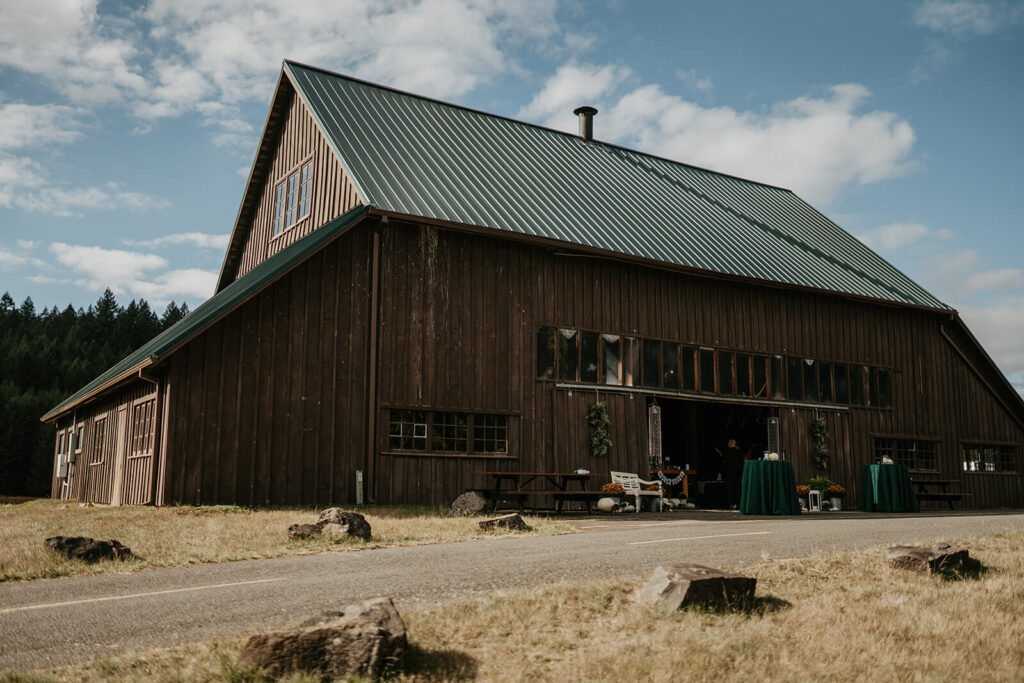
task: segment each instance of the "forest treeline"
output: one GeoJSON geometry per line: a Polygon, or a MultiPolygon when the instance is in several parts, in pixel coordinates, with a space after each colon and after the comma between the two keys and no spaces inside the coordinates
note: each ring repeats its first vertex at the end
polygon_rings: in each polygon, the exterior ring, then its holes
{"type": "Polygon", "coordinates": [[[108,288],[97,302],[85,309],[68,306],[62,310],[55,307],[37,312],[31,298],[26,298],[19,307],[7,292],[0,299],[0,494],[19,496],[49,495],[52,475],[55,431],[53,426],[39,421],[42,415],[156,335],[189,313],[188,306],[172,303],[158,316],[145,300],[133,300],[126,306],[119,305],[114,294],[108,288]]]}

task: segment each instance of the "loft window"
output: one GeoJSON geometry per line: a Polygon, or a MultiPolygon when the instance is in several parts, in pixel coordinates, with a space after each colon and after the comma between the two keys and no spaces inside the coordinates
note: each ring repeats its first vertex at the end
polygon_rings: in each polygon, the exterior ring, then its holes
{"type": "Polygon", "coordinates": [[[830,403],[833,402],[832,391],[833,382],[832,379],[832,364],[823,362],[819,364],[818,373],[820,397],[822,402],[830,403]]]}
{"type": "Polygon", "coordinates": [[[787,397],[792,400],[800,401],[804,399],[803,388],[803,359],[790,357],[786,358],[787,374],[787,397]]]}
{"type": "Polygon", "coordinates": [[[503,415],[473,415],[473,451],[484,453],[508,453],[508,417],[503,415]]]}
{"type": "Polygon", "coordinates": [[[728,395],[735,394],[733,383],[733,353],[719,351],[718,356],[719,393],[728,395]]]}
{"type": "Polygon", "coordinates": [[[433,451],[447,451],[458,452],[467,450],[468,432],[468,421],[466,413],[436,412],[432,416],[431,445],[433,451]]]}
{"type": "Polygon", "coordinates": [[[865,376],[867,368],[864,366],[852,365],[849,367],[850,399],[851,405],[860,406],[866,405],[865,400],[865,376]]]}
{"type": "Polygon", "coordinates": [[[804,359],[804,400],[810,402],[816,402],[819,397],[819,392],[817,370],[815,361],[811,359],[804,359]]]}
{"type": "Polygon", "coordinates": [[[751,396],[750,379],[750,356],[743,354],[735,354],[735,361],[736,393],[741,396],[751,396]]]}
{"type": "Polygon", "coordinates": [[[389,448],[393,450],[426,450],[427,432],[426,413],[422,411],[404,410],[393,410],[390,414],[389,437],[389,448]]]}
{"type": "Polygon", "coordinates": [[[603,360],[605,383],[611,385],[618,385],[622,383],[620,371],[621,371],[620,338],[618,335],[606,334],[602,334],[603,360]]]}
{"type": "Polygon", "coordinates": [[[768,377],[767,368],[768,358],[763,356],[753,356],[752,361],[753,397],[768,397],[768,377]]]}
{"type": "Polygon", "coordinates": [[[541,379],[553,379],[555,376],[555,329],[550,327],[540,327],[537,333],[537,377],[541,379]]]}
{"type": "Polygon", "coordinates": [[[876,460],[885,457],[891,457],[895,463],[906,465],[909,469],[922,470],[936,470],[936,462],[937,442],[933,441],[916,439],[904,439],[876,437],[874,441],[876,460]]]}
{"type": "Polygon", "coordinates": [[[292,227],[309,215],[311,206],[312,178],[312,160],[308,160],[275,187],[272,232],[272,237],[276,237],[292,227]]]}
{"type": "Polygon", "coordinates": [[[891,377],[888,369],[872,367],[870,370],[870,400],[873,407],[886,408],[891,407],[891,377]]]}
{"type": "Polygon", "coordinates": [[[642,339],[643,355],[643,385],[647,387],[659,387],[661,382],[660,369],[661,342],[654,340],[642,339]]]}
{"type": "Polygon", "coordinates": [[[711,349],[700,349],[699,352],[700,361],[699,372],[700,390],[703,392],[713,393],[715,390],[715,352],[711,349]]]}
{"type": "Polygon", "coordinates": [[[836,364],[834,368],[835,386],[835,402],[841,404],[846,404],[850,403],[849,381],[849,367],[845,364],[836,364]]]}
{"type": "Polygon", "coordinates": [[[599,334],[590,332],[582,332],[580,336],[580,381],[585,382],[597,382],[598,378],[598,344],[599,334]]]}
{"type": "Polygon", "coordinates": [[[679,389],[678,363],[678,347],[675,343],[664,342],[662,351],[663,386],[667,389],[679,389]]]}
{"type": "Polygon", "coordinates": [[[682,383],[680,388],[689,391],[694,391],[696,388],[696,348],[683,346],[681,350],[680,362],[681,376],[682,383]]]}
{"type": "Polygon", "coordinates": [[[623,384],[627,386],[635,386],[639,384],[640,362],[639,340],[631,337],[625,337],[623,340],[623,359],[622,363],[623,371],[623,384]]]}
{"type": "Polygon", "coordinates": [[[963,468],[964,472],[1018,472],[1016,446],[1004,445],[995,445],[971,443],[966,443],[961,445],[963,468]]]}
{"type": "Polygon", "coordinates": [[[578,351],[578,332],[574,329],[559,328],[557,336],[558,346],[558,378],[566,381],[577,381],[578,351]]]}
{"type": "Polygon", "coordinates": [[[770,361],[771,365],[770,377],[772,392],[772,397],[778,399],[786,399],[786,386],[785,361],[782,356],[777,355],[771,357],[770,361]]]}

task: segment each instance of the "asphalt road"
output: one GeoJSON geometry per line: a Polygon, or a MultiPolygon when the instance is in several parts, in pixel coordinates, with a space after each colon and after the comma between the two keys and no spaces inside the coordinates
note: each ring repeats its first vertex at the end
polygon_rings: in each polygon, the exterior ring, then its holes
{"type": "Polygon", "coordinates": [[[1024,513],[887,516],[840,514],[786,518],[746,517],[728,512],[689,518],[644,515],[593,518],[576,522],[585,533],[551,537],[525,537],[215,564],[135,573],[0,584],[0,670],[27,670],[155,647],[164,647],[221,635],[240,634],[295,622],[322,610],[377,596],[391,596],[400,608],[418,604],[434,604],[474,594],[568,580],[646,574],[660,563],[687,561],[722,567],[742,567],[766,557],[789,558],[825,551],[966,538],[1011,529],[1024,529],[1024,513]]]}

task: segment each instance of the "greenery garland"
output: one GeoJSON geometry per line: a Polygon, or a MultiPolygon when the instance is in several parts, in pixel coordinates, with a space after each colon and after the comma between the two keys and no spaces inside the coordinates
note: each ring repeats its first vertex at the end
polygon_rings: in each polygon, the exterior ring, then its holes
{"type": "Polygon", "coordinates": [[[819,418],[812,421],[809,430],[809,434],[814,439],[813,454],[814,463],[817,470],[824,471],[828,470],[830,452],[827,446],[828,431],[825,419],[819,418]]]}
{"type": "Polygon", "coordinates": [[[587,420],[591,430],[590,437],[590,455],[596,457],[606,456],[612,444],[609,435],[610,418],[608,409],[605,403],[596,400],[588,409],[587,420]]]}

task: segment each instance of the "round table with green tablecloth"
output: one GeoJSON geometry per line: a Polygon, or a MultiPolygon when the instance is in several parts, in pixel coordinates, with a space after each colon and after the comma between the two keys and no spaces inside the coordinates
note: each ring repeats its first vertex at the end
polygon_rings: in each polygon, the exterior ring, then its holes
{"type": "Polygon", "coordinates": [[[861,493],[861,510],[871,512],[920,512],[920,507],[907,466],[902,464],[871,464],[863,466],[861,493]]]}
{"type": "Polygon", "coordinates": [[[801,513],[801,507],[797,496],[795,477],[791,463],[784,461],[752,460],[745,463],[742,478],[740,510],[743,514],[762,515],[797,515],[801,513]]]}

